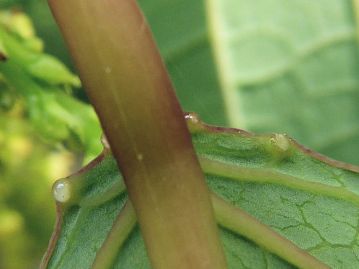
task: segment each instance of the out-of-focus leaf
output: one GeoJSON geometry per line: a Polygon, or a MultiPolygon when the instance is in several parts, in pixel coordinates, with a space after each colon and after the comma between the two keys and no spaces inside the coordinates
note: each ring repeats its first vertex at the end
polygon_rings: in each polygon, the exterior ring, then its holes
{"type": "Polygon", "coordinates": [[[79,86],[80,82],[77,76],[73,75],[62,63],[55,58],[44,53],[38,48],[34,48],[32,40],[37,40],[30,21],[26,19],[17,17],[26,15],[10,12],[2,12],[0,18],[0,40],[6,51],[7,60],[0,63],[0,74],[2,74],[2,80],[21,97],[25,102],[28,115],[34,126],[45,138],[58,142],[65,142],[69,145],[74,144],[73,150],[80,144],[81,151],[85,152],[86,161],[98,154],[100,147],[99,139],[101,131],[97,118],[91,106],[76,99],[71,95],[66,92],[71,90],[71,86],[79,86]]]}
{"type": "Polygon", "coordinates": [[[11,11],[6,10],[4,11],[0,11],[0,25],[7,30],[21,38],[22,44],[27,47],[34,51],[41,52],[43,49],[43,44],[41,40],[35,35],[35,31],[33,27],[32,23],[28,16],[21,12],[11,11]]]}
{"type": "Polygon", "coordinates": [[[353,1],[347,0],[294,1],[271,0],[252,1],[248,0],[209,0],[207,4],[212,38],[222,84],[222,88],[230,119],[230,125],[258,132],[285,132],[318,151],[339,159],[359,164],[359,93],[359,58],[356,32],[357,28],[354,16],[353,1]]]}
{"type": "MultiPolygon", "coordinates": [[[[173,82],[182,107],[188,111],[195,111],[200,114],[203,119],[210,123],[224,126],[227,122],[213,58],[207,30],[205,15],[205,7],[203,1],[175,0],[168,3],[160,0],[138,0],[150,24],[155,37],[170,73],[173,82]]],[[[39,35],[45,42],[47,51],[54,55],[58,56],[68,64],[71,64],[65,46],[47,5],[46,1],[23,0],[19,0],[23,9],[31,16],[39,35]]]]}
{"type": "Polygon", "coordinates": [[[21,102],[17,102],[13,108],[6,113],[0,112],[0,230],[0,268],[22,269],[27,268],[37,268],[40,260],[49,238],[53,227],[55,209],[51,199],[50,189],[54,178],[60,174],[65,175],[69,173],[74,160],[71,154],[58,147],[51,146],[41,141],[36,133],[30,127],[29,120],[22,118],[22,107],[21,102]]]}
{"type": "Polygon", "coordinates": [[[11,110],[15,103],[17,98],[13,90],[4,82],[0,76],[0,111],[7,111],[11,110]]]}
{"type": "MultiPolygon", "coordinates": [[[[221,236],[230,269],[294,268],[292,260],[299,256],[298,267],[302,267],[300,263],[306,258],[314,256],[332,268],[359,268],[358,252],[359,248],[358,228],[359,218],[359,168],[327,159],[298,145],[295,141],[282,134],[264,135],[253,135],[240,130],[216,128],[202,124],[193,115],[188,118],[194,144],[208,183],[213,193],[213,201],[216,217],[221,229],[221,236]],[[289,254],[294,245],[303,249],[305,255],[297,249],[295,254],[289,254]],[[261,240],[272,235],[276,235],[276,240],[261,240]],[[217,196],[223,197],[222,203],[217,196]]],[[[105,268],[141,269],[150,267],[139,229],[135,226],[134,215],[125,203],[127,199],[124,184],[115,162],[107,149],[103,154],[81,172],[57,182],[54,187],[54,193],[57,200],[58,214],[57,226],[42,268],[90,268],[96,258],[100,260],[101,252],[106,251],[106,261],[113,260],[113,265],[105,268]]],[[[322,264],[320,268],[327,268],[322,264]]]]}
{"type": "MultiPolygon", "coordinates": [[[[21,4],[25,2],[24,0],[1,0],[0,3],[0,8],[7,8],[17,6],[15,5],[21,4]]],[[[28,1],[34,1],[32,0],[25,0],[28,1]]]]}
{"type": "MultiPolygon", "coordinates": [[[[358,99],[358,90],[356,76],[357,62],[355,32],[356,28],[351,0],[312,1],[292,1],[288,3],[278,0],[252,2],[247,0],[233,1],[207,1],[207,11],[202,1],[182,1],[176,0],[171,2],[140,0],[141,5],[150,23],[158,44],[165,59],[182,105],[185,110],[196,111],[208,122],[221,125],[226,124],[226,115],[219,91],[222,89],[231,125],[259,132],[275,131],[288,133],[303,143],[319,151],[339,159],[356,163],[358,159],[354,149],[358,149],[359,145],[356,103],[358,99]],[[216,69],[212,58],[213,50],[219,57],[219,68],[222,85],[218,83],[216,69]],[[210,14],[206,24],[205,13],[210,14]],[[212,30],[208,32],[208,24],[212,30]]],[[[21,0],[22,6],[30,13],[51,51],[65,58],[64,46],[44,1],[21,0]]]]}
{"type": "Polygon", "coordinates": [[[6,60],[7,54],[5,47],[2,41],[0,39],[0,61],[2,61],[6,60]]]}
{"type": "Polygon", "coordinates": [[[32,24],[32,23],[28,16],[21,12],[9,11],[2,11],[0,14],[0,20],[2,25],[8,28],[12,31],[16,33],[25,39],[32,38],[34,38],[35,34],[32,24]]]}
{"type": "Polygon", "coordinates": [[[206,121],[212,124],[221,125],[225,125],[227,122],[212,54],[205,17],[205,12],[204,1],[178,0],[173,0],[168,2],[160,0],[138,0],[149,22],[161,52],[168,68],[182,106],[185,111],[196,111],[206,121]]]}
{"type": "Polygon", "coordinates": [[[47,83],[55,85],[60,84],[68,84],[77,87],[81,85],[79,78],[71,73],[65,66],[65,65],[60,62],[55,58],[51,56],[47,55],[42,55],[37,58],[34,62],[29,65],[27,70],[30,74],[36,78],[46,81],[47,83]]]}

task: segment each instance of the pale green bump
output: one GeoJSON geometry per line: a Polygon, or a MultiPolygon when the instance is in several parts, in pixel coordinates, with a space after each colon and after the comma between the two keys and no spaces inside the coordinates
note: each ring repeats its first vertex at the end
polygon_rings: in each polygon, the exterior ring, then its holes
{"type": "Polygon", "coordinates": [[[282,160],[290,156],[292,152],[291,142],[289,138],[288,138],[286,134],[273,134],[269,140],[269,144],[268,142],[266,146],[268,150],[273,156],[276,160],[282,160]]]}
{"type": "Polygon", "coordinates": [[[276,149],[283,152],[287,152],[289,150],[290,146],[290,142],[286,135],[284,134],[274,134],[274,135],[270,140],[270,141],[275,148],[276,146],[276,149]]]}
{"type": "Polygon", "coordinates": [[[184,115],[187,125],[187,126],[191,133],[195,133],[201,130],[202,130],[202,126],[199,119],[197,114],[192,112],[188,112],[190,113],[185,113],[185,115],[184,115]]]}
{"type": "Polygon", "coordinates": [[[60,203],[65,203],[69,201],[72,197],[72,192],[70,183],[65,179],[61,179],[56,181],[53,187],[53,195],[56,201],[60,203]]]}

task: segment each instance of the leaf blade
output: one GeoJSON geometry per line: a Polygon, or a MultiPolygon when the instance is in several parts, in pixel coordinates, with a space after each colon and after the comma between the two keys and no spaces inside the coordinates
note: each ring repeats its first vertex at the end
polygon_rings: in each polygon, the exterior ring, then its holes
{"type": "Polygon", "coordinates": [[[356,26],[351,1],[320,1],[312,2],[294,1],[284,4],[280,0],[258,2],[254,4],[250,1],[227,1],[210,0],[207,8],[212,29],[211,34],[222,84],[222,89],[231,125],[257,132],[285,132],[311,147],[327,155],[349,162],[358,163],[358,158],[352,149],[357,148],[359,139],[357,104],[359,99],[359,85],[357,77],[359,66],[359,56],[357,51],[356,26]]]}
{"type": "MultiPolygon", "coordinates": [[[[308,253],[334,268],[355,268],[358,262],[355,258],[356,246],[355,228],[359,220],[359,204],[356,200],[359,196],[359,167],[347,165],[318,156],[290,140],[291,152],[278,152],[278,145],[273,142],[277,135],[255,135],[239,130],[218,128],[205,125],[199,122],[197,118],[192,115],[187,118],[196,150],[207,178],[207,182],[212,190],[228,203],[245,210],[249,214],[269,227],[273,232],[285,237],[308,253]],[[341,187],[351,192],[355,201],[334,193],[319,192],[310,188],[297,189],[297,185],[287,185],[281,181],[294,173],[297,173],[296,180],[307,182],[312,182],[334,188],[341,187]],[[239,169],[251,169],[259,172],[255,177],[251,174],[239,173],[243,177],[238,180],[232,178],[229,166],[239,169]],[[224,167],[223,173],[219,173],[218,167],[212,170],[205,162],[217,162],[224,167]],[[342,185],[339,187],[338,176],[342,185]],[[272,175],[268,170],[275,171],[272,175]],[[256,177],[261,180],[251,180],[256,177]],[[342,262],[346,267],[340,267],[342,262]],[[229,172],[227,176],[225,171],[229,172]]],[[[263,248],[256,245],[256,241],[248,240],[245,234],[237,234],[221,229],[221,236],[230,268],[265,268],[272,266],[276,268],[292,268],[291,262],[279,258],[263,248]]],[[[148,257],[143,257],[145,250],[139,230],[135,229],[131,234],[118,254],[114,268],[149,268],[148,257]]],[[[121,180],[112,158],[107,156],[107,161],[85,172],[90,179],[93,188],[104,191],[96,191],[97,195],[106,197],[111,188],[102,186],[96,186],[95,179],[106,178],[106,170],[109,169],[112,180],[121,180]],[[106,164],[108,168],[100,167],[106,164]]],[[[111,178],[106,180],[110,184],[111,178]]],[[[116,192],[120,195],[121,189],[116,192]]]]}

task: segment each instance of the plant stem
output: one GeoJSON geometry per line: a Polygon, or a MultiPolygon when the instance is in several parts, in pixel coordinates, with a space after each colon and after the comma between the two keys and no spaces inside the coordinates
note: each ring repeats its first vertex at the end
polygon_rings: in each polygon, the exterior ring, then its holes
{"type": "Polygon", "coordinates": [[[87,92],[97,112],[113,153],[124,176],[130,198],[134,206],[150,259],[153,268],[160,269],[193,268],[197,269],[226,268],[226,263],[214,218],[208,190],[191,142],[191,138],[167,73],[158,52],[146,22],[134,0],[49,0],[51,7],[69,47],[87,92]]]}

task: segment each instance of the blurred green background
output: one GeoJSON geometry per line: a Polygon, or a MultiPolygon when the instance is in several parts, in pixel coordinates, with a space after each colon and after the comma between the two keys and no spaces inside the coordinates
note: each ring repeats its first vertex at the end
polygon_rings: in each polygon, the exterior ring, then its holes
{"type": "MultiPolygon", "coordinates": [[[[208,1],[178,0],[139,0],[150,24],[175,86],[184,111],[196,111],[205,122],[218,125],[237,127],[256,132],[284,132],[317,151],[343,161],[359,164],[359,77],[358,30],[355,8],[357,1],[343,0],[212,0],[208,1]]],[[[100,137],[101,132],[95,115],[82,89],[60,35],[45,0],[0,0],[0,53],[8,60],[0,62],[0,269],[37,268],[51,234],[55,218],[55,205],[51,195],[51,187],[54,180],[69,175],[101,151],[100,137]]]]}
{"type": "Polygon", "coordinates": [[[51,194],[51,187],[55,180],[69,175],[98,153],[101,147],[99,140],[100,132],[96,118],[91,108],[71,96],[77,96],[81,101],[86,99],[80,87],[78,79],[61,62],[72,68],[64,45],[45,1],[0,1],[0,51],[5,51],[8,58],[0,68],[0,269],[37,268],[51,235],[55,219],[55,204],[51,194]],[[62,60],[52,58],[50,54],[62,60]]]}

